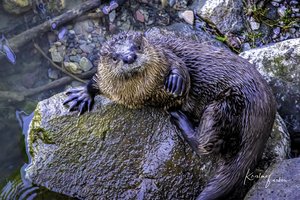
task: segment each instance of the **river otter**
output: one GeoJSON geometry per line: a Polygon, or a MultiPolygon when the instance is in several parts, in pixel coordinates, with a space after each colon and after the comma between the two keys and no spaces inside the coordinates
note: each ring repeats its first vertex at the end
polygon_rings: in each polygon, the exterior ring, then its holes
{"type": "Polygon", "coordinates": [[[170,114],[171,120],[178,128],[193,150],[200,155],[214,153],[220,154],[224,161],[221,167],[217,170],[216,174],[209,182],[197,199],[202,200],[219,199],[227,196],[239,185],[245,176],[247,171],[253,169],[257,162],[261,158],[264,146],[272,129],[276,111],[276,104],[271,90],[263,78],[251,64],[242,58],[226,50],[191,41],[165,36],[158,36],[136,32],[120,33],[104,44],[100,52],[100,60],[97,73],[85,87],[77,89],[72,89],[67,92],[68,98],[63,102],[70,105],[70,111],[77,110],[81,114],[92,109],[94,95],[99,94],[106,96],[116,102],[131,108],[136,108],[148,105],[166,108],[170,114]]]}

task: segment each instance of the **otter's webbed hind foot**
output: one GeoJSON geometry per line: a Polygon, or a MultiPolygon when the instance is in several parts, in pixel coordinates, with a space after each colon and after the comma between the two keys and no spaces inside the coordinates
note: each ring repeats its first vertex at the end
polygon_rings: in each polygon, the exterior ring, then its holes
{"type": "Polygon", "coordinates": [[[171,116],[171,121],[180,131],[183,137],[188,143],[194,151],[198,154],[199,154],[198,149],[199,143],[197,139],[195,137],[195,131],[193,126],[191,122],[188,118],[182,111],[178,110],[174,111],[173,110],[169,111],[169,113],[171,116]]]}
{"type": "Polygon", "coordinates": [[[79,111],[79,115],[83,114],[84,112],[88,110],[89,111],[91,110],[94,102],[94,96],[88,93],[88,92],[85,86],[81,88],[77,88],[68,90],[66,93],[68,96],[63,103],[64,105],[68,104],[69,106],[69,112],[72,111],[78,110],[79,111]]]}

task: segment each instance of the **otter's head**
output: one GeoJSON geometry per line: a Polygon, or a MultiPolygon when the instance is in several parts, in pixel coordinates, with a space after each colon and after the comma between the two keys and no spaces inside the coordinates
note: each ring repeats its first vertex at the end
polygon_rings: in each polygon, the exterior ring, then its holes
{"type": "Polygon", "coordinates": [[[160,57],[154,48],[147,40],[143,34],[139,32],[130,32],[124,33],[124,32],[115,36],[105,43],[102,48],[100,52],[100,60],[99,67],[107,69],[100,69],[110,73],[111,77],[118,78],[127,79],[133,77],[134,75],[143,72],[150,64],[153,68],[154,62],[156,59],[156,55],[158,56],[157,60],[161,60],[158,58],[160,57]]]}
{"type": "Polygon", "coordinates": [[[97,83],[101,90],[102,94],[114,101],[132,108],[142,107],[157,91],[163,90],[165,76],[169,70],[168,60],[165,56],[163,49],[161,48],[149,38],[138,32],[128,32],[126,33],[122,33],[115,36],[104,44],[100,52],[101,56],[98,64],[97,79],[97,83]]]}

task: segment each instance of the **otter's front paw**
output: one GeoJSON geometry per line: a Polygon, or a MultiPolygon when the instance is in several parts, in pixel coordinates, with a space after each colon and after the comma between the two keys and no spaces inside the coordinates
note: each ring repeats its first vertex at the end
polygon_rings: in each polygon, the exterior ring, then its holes
{"type": "Polygon", "coordinates": [[[84,112],[88,110],[88,112],[91,110],[94,102],[94,96],[93,96],[86,91],[88,90],[84,87],[80,88],[77,88],[68,90],[66,93],[68,96],[64,102],[63,101],[63,105],[69,104],[69,112],[72,111],[78,110],[79,111],[79,115],[83,114],[84,112]]]}
{"type": "Polygon", "coordinates": [[[167,92],[172,94],[175,97],[179,97],[183,95],[186,89],[186,82],[183,78],[183,77],[176,73],[172,72],[170,72],[170,74],[166,77],[165,82],[165,83],[164,87],[167,92]]]}

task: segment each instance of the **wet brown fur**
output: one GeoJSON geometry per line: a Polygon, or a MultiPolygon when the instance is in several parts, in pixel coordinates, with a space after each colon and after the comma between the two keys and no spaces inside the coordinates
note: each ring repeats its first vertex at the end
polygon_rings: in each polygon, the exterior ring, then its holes
{"type": "Polygon", "coordinates": [[[136,108],[148,105],[170,108],[175,107],[185,112],[193,123],[197,124],[195,131],[199,143],[198,154],[206,154],[214,152],[211,145],[218,141],[224,142],[225,146],[219,153],[230,156],[223,159],[224,163],[217,171],[215,176],[211,179],[198,198],[202,200],[215,199],[220,199],[233,192],[236,186],[240,185],[248,170],[253,170],[261,156],[266,142],[272,129],[276,111],[276,104],[271,90],[264,79],[250,63],[236,55],[226,50],[191,41],[186,41],[181,39],[164,36],[145,35],[133,32],[120,34],[111,40],[103,47],[101,59],[95,80],[101,93],[115,101],[131,108],[136,108]],[[110,55],[114,51],[113,47],[120,41],[126,40],[130,36],[134,39],[138,38],[142,47],[138,57],[145,56],[141,67],[131,73],[117,69],[110,55]],[[170,70],[171,66],[176,67],[188,74],[187,81],[188,92],[181,97],[175,97],[165,91],[164,86],[164,80],[170,70]]]}

